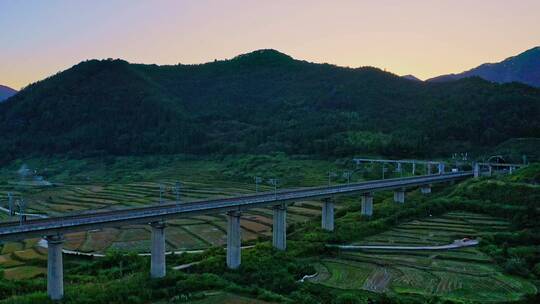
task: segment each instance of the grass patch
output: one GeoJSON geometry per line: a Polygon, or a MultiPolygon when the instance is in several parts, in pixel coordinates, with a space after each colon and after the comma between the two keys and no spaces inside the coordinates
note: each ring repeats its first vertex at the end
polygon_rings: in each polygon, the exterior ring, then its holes
{"type": "Polygon", "coordinates": [[[21,267],[17,267],[9,268],[4,270],[4,278],[8,279],[9,280],[21,280],[34,278],[38,276],[43,275],[46,273],[46,268],[42,267],[34,266],[19,266],[21,267]]]}

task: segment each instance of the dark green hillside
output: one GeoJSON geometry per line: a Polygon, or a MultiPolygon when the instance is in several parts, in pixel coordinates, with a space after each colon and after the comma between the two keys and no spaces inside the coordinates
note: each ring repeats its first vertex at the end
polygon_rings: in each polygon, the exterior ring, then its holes
{"type": "Polygon", "coordinates": [[[492,147],[508,139],[518,137],[540,137],[540,90],[517,84],[497,85],[478,79],[469,79],[448,83],[424,83],[410,81],[374,68],[349,69],[325,64],[315,64],[297,60],[273,50],[261,50],[228,60],[196,65],[163,66],[132,64],[119,60],[88,61],[30,86],[0,106],[0,154],[3,160],[33,154],[72,153],[76,155],[111,154],[185,153],[214,154],[284,152],[294,154],[345,155],[360,153],[373,153],[397,156],[423,156],[457,150],[477,150],[492,147]]]}
{"type": "Polygon", "coordinates": [[[4,148],[11,153],[56,153],[79,151],[89,154],[101,151],[116,154],[171,152],[185,145],[190,135],[186,128],[190,124],[180,110],[180,104],[161,92],[161,88],[124,61],[88,61],[25,89],[22,94],[3,104],[1,112],[2,122],[1,128],[3,145],[8,145],[4,148]],[[166,145],[174,145],[173,149],[166,145]]]}
{"type": "Polygon", "coordinates": [[[515,162],[520,163],[525,160],[526,162],[530,159],[535,160],[540,160],[540,138],[515,138],[504,142],[498,145],[493,151],[493,155],[500,155],[504,156],[507,162],[515,162]],[[526,159],[523,159],[523,155],[526,155],[526,159]]]}

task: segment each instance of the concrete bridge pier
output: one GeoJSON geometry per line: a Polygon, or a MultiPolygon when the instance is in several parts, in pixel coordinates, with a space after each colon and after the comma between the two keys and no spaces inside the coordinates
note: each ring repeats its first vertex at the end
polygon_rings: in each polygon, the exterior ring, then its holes
{"type": "Polygon", "coordinates": [[[480,175],[480,167],[478,163],[476,162],[474,162],[473,167],[473,172],[474,178],[478,178],[480,175]]]}
{"type": "Polygon", "coordinates": [[[47,242],[48,250],[47,277],[47,293],[51,300],[58,300],[62,299],[64,294],[63,281],[63,264],[62,251],[64,240],[63,235],[52,235],[45,238],[47,242]]]}
{"type": "Polygon", "coordinates": [[[429,184],[425,185],[422,185],[420,188],[421,193],[423,194],[427,194],[431,193],[431,185],[429,184]]]}
{"type": "Polygon", "coordinates": [[[394,191],[394,202],[399,203],[404,203],[405,201],[405,189],[403,188],[395,190],[394,191]]]}
{"type": "Polygon", "coordinates": [[[329,231],[333,231],[334,229],[334,202],[330,199],[328,199],[323,201],[322,212],[322,219],[321,217],[322,225],[322,229],[329,231]]]}
{"type": "Polygon", "coordinates": [[[165,226],[166,226],[164,222],[156,222],[151,224],[152,229],[151,242],[151,278],[163,278],[166,274],[166,263],[165,252],[166,248],[165,241],[165,226]]]}
{"type": "Polygon", "coordinates": [[[371,192],[365,192],[367,193],[363,193],[361,197],[361,215],[370,216],[372,216],[373,212],[373,196],[371,192]]]}
{"type": "Polygon", "coordinates": [[[273,206],[273,247],[279,250],[286,250],[286,204],[281,204],[279,205],[273,206]]]}
{"type": "Polygon", "coordinates": [[[416,169],[416,164],[414,161],[412,164],[412,174],[414,177],[416,169]]]}
{"type": "Polygon", "coordinates": [[[438,164],[438,174],[444,174],[445,172],[445,164],[441,162],[441,163],[438,164]]]}
{"type": "Polygon", "coordinates": [[[227,213],[228,224],[227,229],[227,265],[229,269],[236,269],[240,266],[241,260],[241,231],[240,224],[241,212],[237,211],[231,211],[227,213]]]}

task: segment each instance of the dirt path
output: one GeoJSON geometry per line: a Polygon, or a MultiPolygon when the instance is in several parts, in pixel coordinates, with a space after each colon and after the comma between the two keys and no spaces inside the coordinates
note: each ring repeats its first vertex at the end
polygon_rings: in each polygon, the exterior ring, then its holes
{"type": "Polygon", "coordinates": [[[388,250],[444,250],[455,249],[465,247],[475,246],[479,244],[479,240],[455,240],[453,243],[445,245],[435,246],[395,246],[373,245],[327,245],[327,247],[343,249],[344,250],[371,249],[388,250]]]}
{"type": "Polygon", "coordinates": [[[177,266],[171,268],[174,270],[181,270],[189,268],[192,266],[196,265],[202,262],[193,262],[191,263],[184,264],[177,266]]]}
{"type": "MultiPolygon", "coordinates": [[[[97,253],[90,253],[77,251],[73,250],[64,249],[63,248],[62,253],[72,255],[84,256],[93,257],[105,257],[105,254],[97,253]]],[[[179,255],[185,253],[202,253],[206,250],[204,249],[200,249],[198,250],[194,250],[172,251],[168,251],[164,254],[166,255],[179,255]]],[[[48,248],[48,245],[46,240],[41,238],[38,242],[38,246],[44,248],[48,248]]],[[[241,249],[247,249],[255,247],[255,245],[251,245],[247,246],[242,246],[241,249]]],[[[151,253],[140,253],[137,255],[142,256],[151,256],[151,253]]]]}
{"type": "MultiPolygon", "coordinates": [[[[44,218],[48,218],[48,216],[46,215],[40,214],[28,213],[24,213],[22,214],[28,217],[44,218]]],[[[10,213],[9,209],[8,209],[4,207],[0,207],[0,211],[3,211],[7,213],[8,214],[10,213]]],[[[14,212],[17,217],[18,215],[19,217],[20,213],[16,211],[14,212]]]]}

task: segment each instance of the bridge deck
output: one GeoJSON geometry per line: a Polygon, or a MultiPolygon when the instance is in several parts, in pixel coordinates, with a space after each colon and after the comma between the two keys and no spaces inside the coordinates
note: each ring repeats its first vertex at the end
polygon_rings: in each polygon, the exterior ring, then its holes
{"type": "Polygon", "coordinates": [[[472,172],[462,172],[437,175],[420,176],[371,181],[326,187],[319,187],[272,192],[268,192],[223,199],[204,200],[195,202],[178,204],[164,204],[151,206],[103,212],[95,212],[51,218],[30,220],[21,225],[17,222],[0,223],[0,239],[4,240],[13,239],[19,239],[49,235],[60,233],[74,232],[107,227],[116,227],[124,225],[146,223],[180,217],[212,213],[218,213],[235,210],[245,210],[266,205],[274,205],[279,203],[318,198],[322,198],[361,192],[369,192],[421,185],[461,179],[473,176],[472,172]]]}

